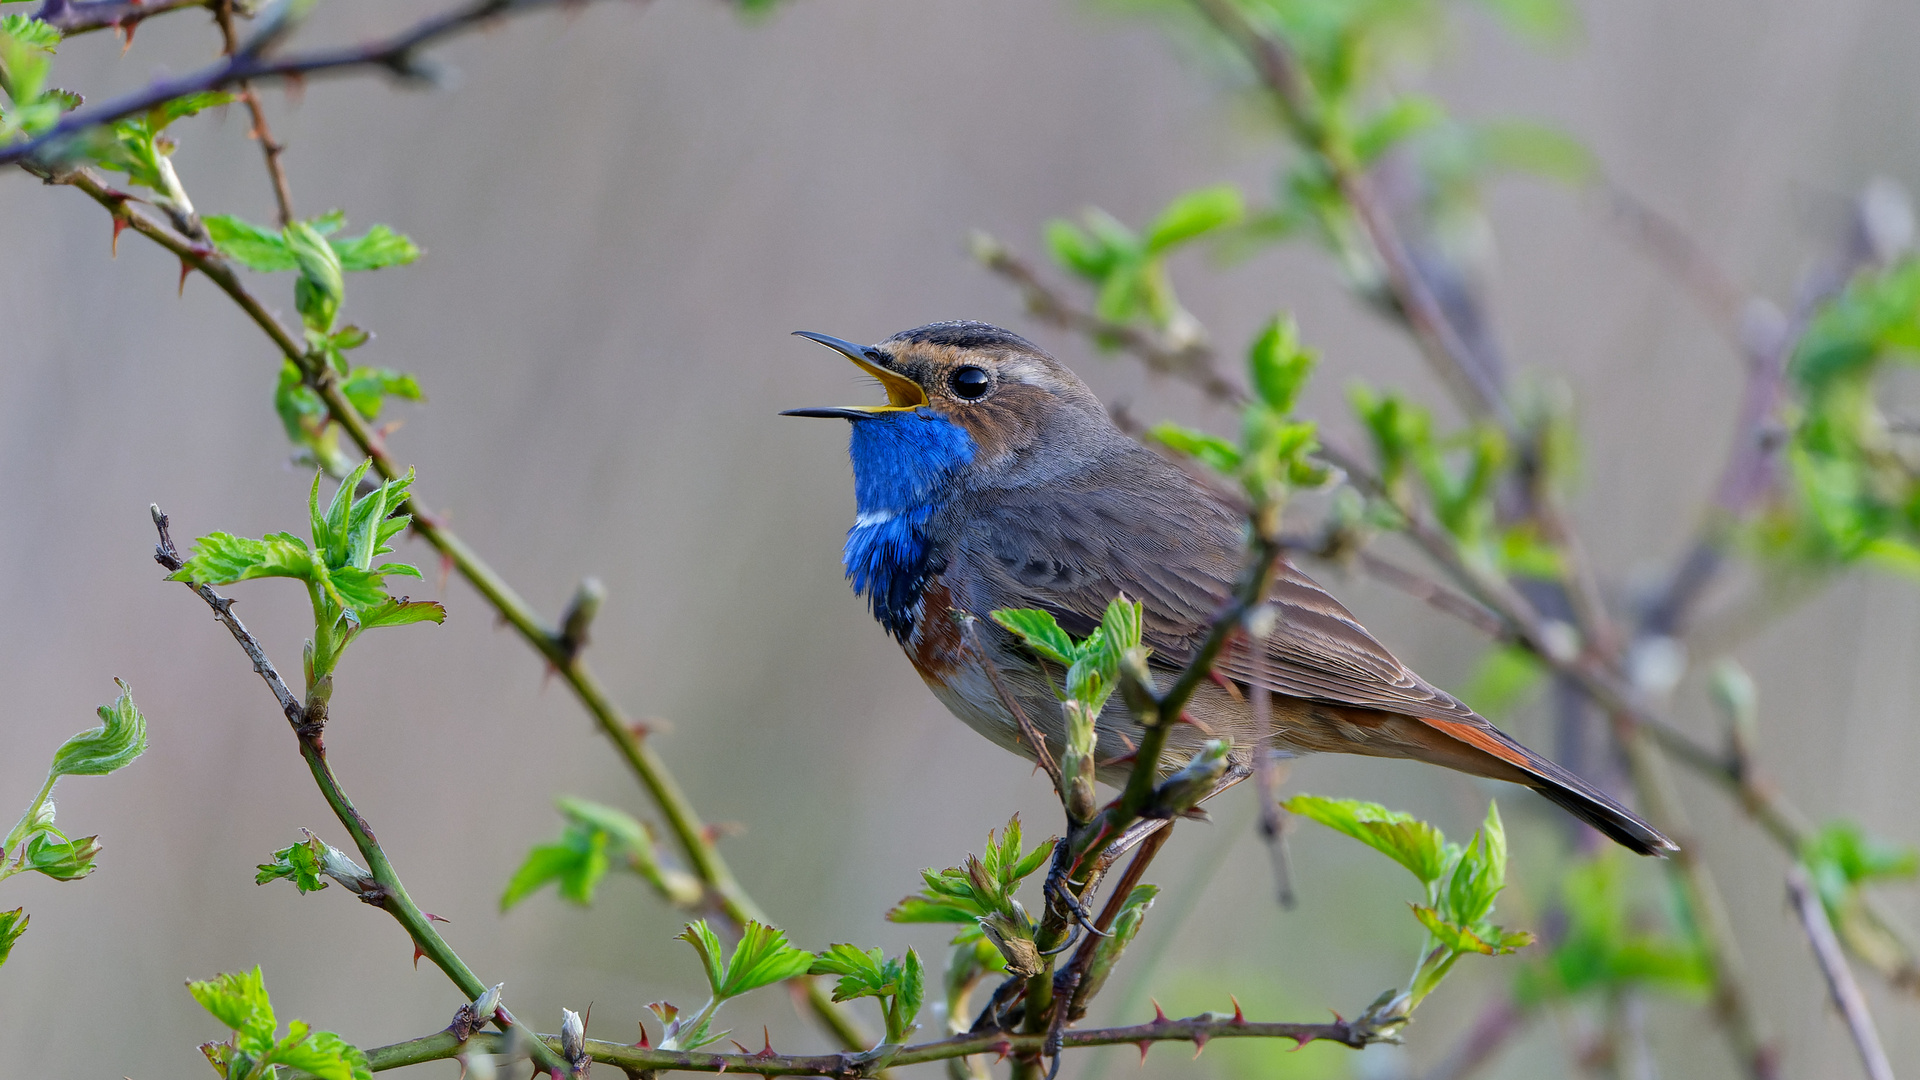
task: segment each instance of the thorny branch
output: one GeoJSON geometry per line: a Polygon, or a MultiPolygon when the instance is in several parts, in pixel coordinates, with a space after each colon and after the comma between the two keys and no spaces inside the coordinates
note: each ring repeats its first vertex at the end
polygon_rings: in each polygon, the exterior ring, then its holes
{"type": "MultiPolygon", "coordinates": [[[[637,1073],[674,1070],[771,1076],[814,1076],[845,1078],[872,1076],[877,1069],[986,1054],[1005,1056],[1036,1054],[1047,1037],[1040,1033],[987,1032],[905,1047],[887,1058],[852,1054],[811,1055],[691,1053],[648,1049],[589,1039],[585,1046],[592,1060],[637,1073]]],[[[1190,1042],[1201,1048],[1214,1038],[1287,1038],[1299,1045],[1317,1041],[1334,1042],[1357,1050],[1387,1037],[1365,1020],[1318,1023],[1251,1022],[1236,1014],[1209,1013],[1180,1019],[1160,1017],[1149,1023],[1122,1027],[1066,1031],[1060,1039],[1065,1048],[1134,1044],[1144,1052],[1155,1042],[1190,1042]]],[[[450,1030],[438,1034],[366,1051],[372,1070],[379,1071],[454,1057],[473,1050],[488,1053],[511,1053],[513,1042],[499,1035],[477,1034],[463,1044],[450,1030]]],[[[539,1035],[540,1042],[558,1047],[558,1035],[539,1035]]]]}
{"type": "Polygon", "coordinates": [[[158,15],[185,8],[210,6],[216,0],[45,0],[34,16],[55,27],[66,37],[104,29],[112,29],[127,36],[129,40],[140,22],[158,15]]]}
{"type": "Polygon", "coordinates": [[[0,165],[39,157],[43,150],[57,150],[57,143],[83,130],[146,111],[162,103],[197,92],[214,90],[256,81],[341,73],[363,68],[381,68],[402,79],[430,82],[435,75],[418,54],[437,42],[504,17],[552,7],[575,4],[582,0],[478,0],[425,19],[390,37],[357,46],[340,46],[274,56],[268,55],[281,34],[270,27],[242,43],[238,51],[220,61],[183,76],[155,81],[142,89],[102,103],[77,109],[39,136],[0,149],[0,165]]]}
{"type": "MultiPolygon", "coordinates": [[[[316,715],[293,694],[251,633],[232,611],[233,602],[202,583],[190,582],[186,584],[203,599],[251,660],[255,669],[275,697],[299,741],[300,752],[328,804],[356,844],[375,881],[359,893],[361,900],[389,912],[411,937],[419,954],[433,961],[469,999],[478,998],[487,988],[433,927],[431,919],[411,899],[365,818],[359,813],[337,781],[326,758],[324,739],[325,714],[316,715]]],[[[150,509],[158,537],[154,560],[171,572],[178,572],[184,564],[169,532],[169,518],[156,505],[150,509]]],[[[564,1063],[542,1044],[530,1049],[544,1068],[564,1067],[564,1063]]],[[[504,1031],[516,1025],[510,1013],[501,1006],[495,1020],[504,1031]]]]}

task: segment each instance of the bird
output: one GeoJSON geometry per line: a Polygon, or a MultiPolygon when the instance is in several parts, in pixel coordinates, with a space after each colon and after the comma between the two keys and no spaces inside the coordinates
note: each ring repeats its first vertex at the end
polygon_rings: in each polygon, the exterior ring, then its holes
{"type": "MultiPolygon", "coordinates": [[[[1110,601],[1122,595],[1143,604],[1143,639],[1156,680],[1170,680],[1198,650],[1245,564],[1245,515],[1212,490],[1120,429],[1097,397],[1067,366],[1016,333],[979,321],[949,321],[916,327],[869,346],[805,330],[797,334],[835,350],[881,384],[885,404],[795,408],[781,415],[849,420],[856,515],[842,551],[846,577],[934,694],[955,715],[989,740],[1033,761],[1008,697],[1057,755],[1065,725],[1053,687],[1057,674],[988,616],[997,609],[1044,610],[1076,638],[1092,632],[1110,601]]],[[[1679,849],[1661,832],[1594,786],[1520,743],[1404,665],[1327,591],[1282,557],[1266,600],[1278,617],[1264,641],[1237,634],[1187,705],[1192,721],[1169,734],[1169,756],[1197,751],[1209,736],[1228,738],[1242,763],[1258,748],[1248,690],[1257,680],[1269,690],[1271,750],[1292,754],[1327,752],[1410,759],[1529,787],[1631,851],[1656,855],[1679,849]]],[[[1096,729],[1099,780],[1122,784],[1141,727],[1117,698],[1102,711],[1096,729]]]]}

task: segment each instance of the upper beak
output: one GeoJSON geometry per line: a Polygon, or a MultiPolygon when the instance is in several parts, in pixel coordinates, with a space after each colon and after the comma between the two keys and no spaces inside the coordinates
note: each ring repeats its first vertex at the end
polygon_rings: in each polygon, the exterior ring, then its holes
{"type": "Polygon", "coordinates": [[[784,411],[780,415],[856,419],[864,419],[879,413],[909,410],[927,405],[928,400],[924,391],[917,383],[882,366],[889,357],[881,350],[814,332],[796,331],[795,335],[813,340],[839,352],[881,383],[887,394],[888,404],[875,406],[849,406],[804,408],[784,411]]]}

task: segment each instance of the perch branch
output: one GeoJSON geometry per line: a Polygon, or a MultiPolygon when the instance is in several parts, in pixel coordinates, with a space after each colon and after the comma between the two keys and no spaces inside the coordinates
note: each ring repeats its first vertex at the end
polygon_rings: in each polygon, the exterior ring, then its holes
{"type": "Polygon", "coordinates": [[[1879,1036],[1864,994],[1852,974],[1823,904],[1813,890],[1803,867],[1797,864],[1788,871],[1787,882],[1788,895],[1799,917],[1834,1004],[1842,1014],[1859,1054],[1868,1080],[1894,1080],[1894,1073],[1879,1036]]]}

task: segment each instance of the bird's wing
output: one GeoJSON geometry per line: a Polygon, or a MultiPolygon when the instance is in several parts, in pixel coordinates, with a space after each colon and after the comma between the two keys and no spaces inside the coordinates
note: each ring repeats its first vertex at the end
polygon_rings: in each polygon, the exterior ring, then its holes
{"type": "MultiPolygon", "coordinates": [[[[1087,477],[1078,483],[1011,493],[1002,491],[968,509],[958,552],[979,584],[974,598],[993,598],[997,605],[1047,610],[1076,637],[1096,627],[1108,602],[1121,592],[1144,603],[1144,638],[1157,664],[1180,667],[1190,660],[1230,596],[1244,557],[1242,520],[1183,474],[1155,458],[1171,477],[1149,466],[1087,477]]],[[[1480,726],[1487,723],[1448,694],[1429,685],[1400,662],[1333,597],[1290,563],[1282,563],[1270,596],[1280,616],[1260,658],[1239,639],[1215,665],[1221,674],[1248,685],[1261,682],[1282,695],[1480,726]]]]}

